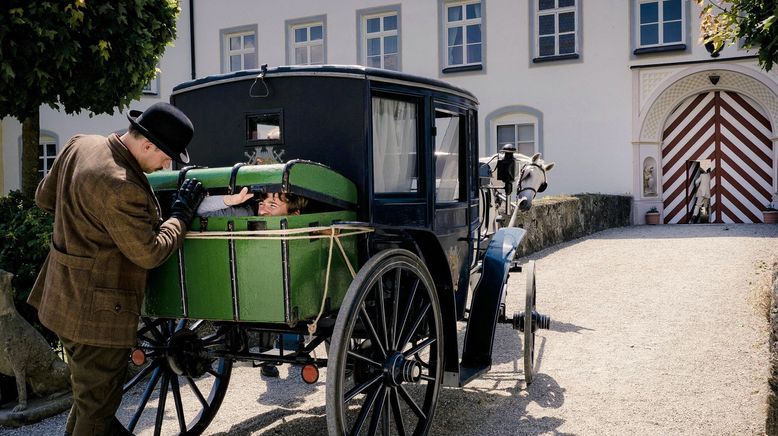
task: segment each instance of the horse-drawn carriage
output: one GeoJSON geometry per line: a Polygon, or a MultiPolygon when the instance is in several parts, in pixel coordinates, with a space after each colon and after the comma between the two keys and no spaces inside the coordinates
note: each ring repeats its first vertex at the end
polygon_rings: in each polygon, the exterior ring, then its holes
{"type": "Polygon", "coordinates": [[[326,367],[327,426],[330,434],[425,434],[430,428],[441,386],[461,387],[490,368],[496,323],[509,323],[524,333],[525,381],[532,382],[535,330],[549,327],[549,318],[535,311],[534,264],[517,265],[513,257],[526,231],[512,226],[516,211],[529,208],[536,193],[544,187],[549,164],[507,150],[479,163],[477,132],[477,100],[471,93],[442,82],[399,73],[359,67],[287,67],[204,78],[177,86],[170,100],[190,117],[196,127],[189,154],[199,166],[148,175],[162,205],[168,204],[184,178],[199,178],[210,195],[229,194],[247,188],[257,196],[280,191],[304,196],[309,202],[301,215],[278,217],[255,216],[195,217],[183,247],[165,264],[151,272],[133,360],[140,370],[124,387],[130,416],[123,424],[137,431],[139,422],[154,419],[155,433],[200,434],[215,416],[227,389],[234,360],[297,365],[304,381],[315,384],[321,367],[326,367]],[[525,311],[509,316],[504,311],[509,269],[525,269],[527,280],[525,311]],[[172,399],[176,417],[175,425],[163,428],[166,402],[172,399]],[[467,322],[462,349],[457,340],[457,322],[467,322]],[[196,400],[185,403],[183,390],[190,392],[196,400]],[[156,411],[148,404],[156,394],[156,411]]]}

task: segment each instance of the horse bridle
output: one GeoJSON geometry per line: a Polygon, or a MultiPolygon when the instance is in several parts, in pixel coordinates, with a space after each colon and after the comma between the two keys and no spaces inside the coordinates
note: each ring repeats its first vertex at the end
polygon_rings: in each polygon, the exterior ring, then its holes
{"type": "Polygon", "coordinates": [[[531,162],[522,167],[517,193],[518,194],[525,190],[529,190],[533,191],[536,196],[538,192],[546,191],[547,186],[547,181],[546,172],[542,165],[532,162],[531,162]],[[522,183],[524,179],[524,173],[526,169],[531,166],[539,168],[542,172],[544,177],[543,181],[537,189],[530,187],[522,187],[522,183]]]}

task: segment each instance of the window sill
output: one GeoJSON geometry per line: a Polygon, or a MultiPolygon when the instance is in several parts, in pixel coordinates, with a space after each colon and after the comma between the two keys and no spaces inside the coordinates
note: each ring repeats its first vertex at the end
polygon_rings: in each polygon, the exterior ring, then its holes
{"type": "Polygon", "coordinates": [[[478,64],[474,65],[468,65],[443,68],[442,73],[446,74],[451,73],[455,73],[473,71],[479,71],[483,70],[483,64],[478,64]]]}
{"type": "Polygon", "coordinates": [[[687,46],[686,44],[671,44],[673,45],[668,45],[652,47],[639,48],[634,50],[632,54],[637,55],[652,53],[658,53],[676,51],[682,51],[686,50],[687,46]]]}
{"type": "Polygon", "coordinates": [[[533,63],[539,63],[557,61],[575,59],[579,59],[580,55],[576,53],[571,54],[559,55],[554,56],[550,56],[538,57],[532,59],[533,63]]]}

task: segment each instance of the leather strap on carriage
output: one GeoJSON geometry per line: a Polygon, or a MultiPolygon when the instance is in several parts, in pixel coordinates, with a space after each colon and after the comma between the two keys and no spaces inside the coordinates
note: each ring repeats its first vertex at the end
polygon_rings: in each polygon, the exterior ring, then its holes
{"type": "Polygon", "coordinates": [[[177,188],[180,188],[186,177],[187,172],[193,169],[201,168],[205,168],[206,167],[196,165],[192,165],[190,166],[186,166],[180,169],[179,171],[177,183],[177,188]]]}
{"type": "Polygon", "coordinates": [[[236,180],[239,168],[247,164],[244,162],[239,162],[232,166],[230,177],[229,184],[227,188],[227,195],[231,195],[235,192],[235,188],[236,180]]]}

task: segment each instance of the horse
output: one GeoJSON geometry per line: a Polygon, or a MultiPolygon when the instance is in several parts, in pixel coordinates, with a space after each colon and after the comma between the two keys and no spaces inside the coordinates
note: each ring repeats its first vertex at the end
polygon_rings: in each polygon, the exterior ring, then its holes
{"type": "Polygon", "coordinates": [[[554,162],[546,163],[541,157],[541,153],[536,153],[532,156],[527,156],[517,152],[513,146],[505,146],[501,152],[489,157],[479,159],[482,184],[479,205],[481,220],[481,235],[486,237],[502,227],[511,227],[514,223],[516,210],[527,211],[531,208],[533,200],[539,192],[543,192],[547,186],[547,174],[554,166],[554,162]]]}

